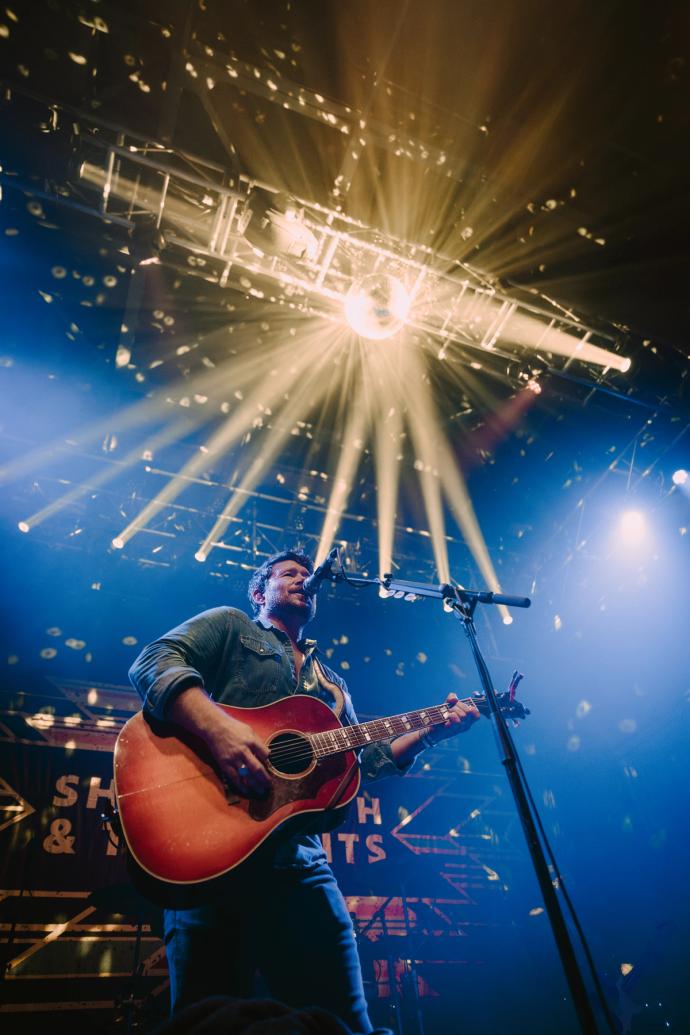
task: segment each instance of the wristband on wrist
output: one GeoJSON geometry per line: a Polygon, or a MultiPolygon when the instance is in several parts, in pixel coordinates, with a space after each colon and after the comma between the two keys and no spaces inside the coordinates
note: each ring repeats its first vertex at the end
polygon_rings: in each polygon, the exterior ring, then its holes
{"type": "Polygon", "coordinates": [[[419,742],[423,750],[434,747],[435,743],[431,738],[429,730],[425,730],[419,738],[419,742]]]}

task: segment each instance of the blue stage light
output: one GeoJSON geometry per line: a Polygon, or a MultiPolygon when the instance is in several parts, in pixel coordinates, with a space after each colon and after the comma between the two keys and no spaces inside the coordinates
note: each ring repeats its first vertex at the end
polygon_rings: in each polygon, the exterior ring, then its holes
{"type": "Polygon", "coordinates": [[[619,531],[622,539],[625,543],[630,544],[639,542],[645,537],[647,530],[647,524],[645,516],[642,512],[635,510],[630,510],[622,513],[619,524],[619,531]]]}

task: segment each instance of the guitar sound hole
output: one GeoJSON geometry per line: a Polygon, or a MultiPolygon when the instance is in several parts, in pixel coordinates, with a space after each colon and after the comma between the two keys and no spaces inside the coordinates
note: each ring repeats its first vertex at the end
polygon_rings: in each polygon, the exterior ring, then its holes
{"type": "Polygon", "coordinates": [[[313,762],[313,751],[309,742],[305,737],[299,734],[290,732],[286,732],[276,735],[270,742],[269,765],[280,774],[291,776],[297,775],[307,770],[313,762]]]}

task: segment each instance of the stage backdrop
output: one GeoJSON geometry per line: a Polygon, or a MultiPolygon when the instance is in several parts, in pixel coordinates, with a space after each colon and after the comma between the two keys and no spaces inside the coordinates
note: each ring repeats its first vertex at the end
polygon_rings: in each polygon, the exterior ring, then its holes
{"type": "MultiPolygon", "coordinates": [[[[89,1030],[97,1015],[103,1028],[119,1030],[131,1015],[146,1028],[167,1010],[166,954],[160,938],[160,914],[133,892],[116,836],[104,819],[113,802],[112,751],[119,728],[140,705],[136,694],[124,687],[41,678],[4,694],[1,717],[3,766],[0,782],[0,910],[7,962],[1,1008],[10,1031],[39,1024],[38,1014],[69,1013],[72,1030],[89,1030]]],[[[515,915],[541,914],[538,896],[513,882],[525,850],[502,773],[473,771],[455,746],[443,745],[420,760],[404,779],[391,778],[363,786],[343,826],[324,836],[325,846],[346,898],[358,936],[368,997],[375,1020],[406,1034],[443,1032],[463,1000],[478,1011],[471,1030],[496,1030],[500,1013],[515,1008],[515,1001],[491,1002],[491,976],[502,963],[509,965],[530,949],[515,915]]]]}

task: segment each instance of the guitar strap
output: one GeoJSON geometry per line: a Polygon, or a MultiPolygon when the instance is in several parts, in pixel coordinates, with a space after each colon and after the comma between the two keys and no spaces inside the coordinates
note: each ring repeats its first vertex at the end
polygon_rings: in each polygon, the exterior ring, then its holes
{"type": "Polygon", "coordinates": [[[327,676],[325,671],[318,658],[319,657],[313,656],[313,663],[319,687],[322,692],[319,696],[326,698],[326,702],[340,720],[345,704],[345,695],[341,687],[327,676]]]}
{"type": "Polygon", "coordinates": [[[351,780],[353,772],[356,767],[356,763],[353,763],[345,772],[340,782],[334,792],[326,808],[331,809],[337,807],[351,780]]]}
{"type": "MultiPolygon", "coordinates": [[[[323,666],[315,656],[313,661],[318,683],[323,695],[332,698],[327,702],[339,719],[344,711],[345,703],[345,693],[340,686],[328,677],[323,666]]],[[[348,788],[352,778],[353,771],[358,763],[354,762],[351,766],[347,768],[327,805],[325,809],[333,809],[337,807],[343,795],[348,788]]]]}

